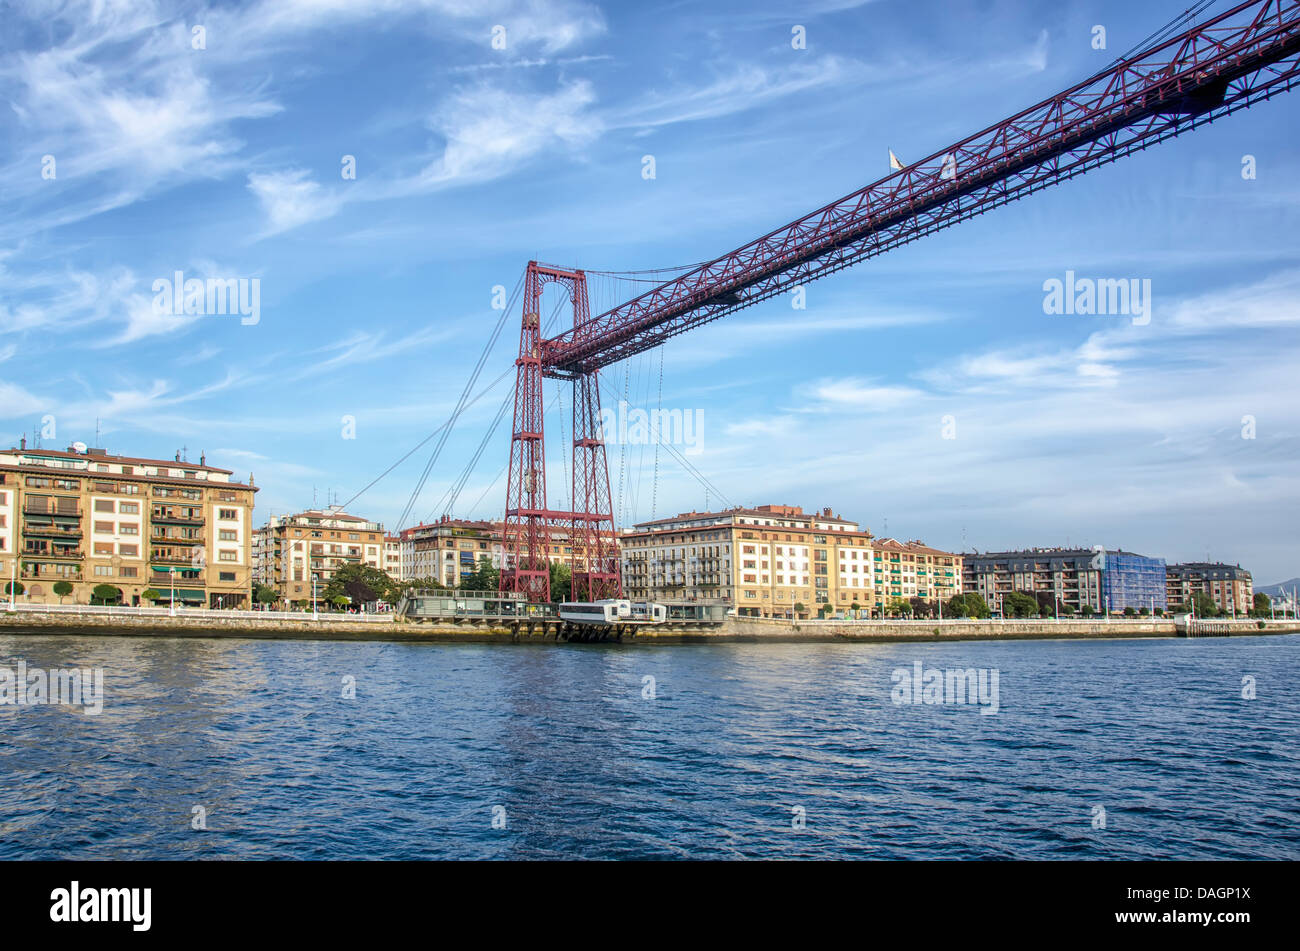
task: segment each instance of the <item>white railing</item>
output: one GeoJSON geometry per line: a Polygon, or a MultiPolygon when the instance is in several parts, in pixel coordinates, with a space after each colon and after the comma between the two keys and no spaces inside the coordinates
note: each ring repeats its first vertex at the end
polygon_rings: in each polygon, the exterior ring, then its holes
{"type": "MultiPolygon", "coordinates": [[[[12,611],[33,614],[62,614],[104,616],[182,617],[204,619],[256,619],[298,621],[392,623],[396,617],[394,612],[353,614],[342,612],[321,612],[315,616],[309,611],[260,611],[177,607],[174,611],[166,607],[141,607],[110,605],[67,605],[14,603],[12,611]]],[[[0,599],[0,611],[7,612],[11,610],[7,601],[0,599]]]]}

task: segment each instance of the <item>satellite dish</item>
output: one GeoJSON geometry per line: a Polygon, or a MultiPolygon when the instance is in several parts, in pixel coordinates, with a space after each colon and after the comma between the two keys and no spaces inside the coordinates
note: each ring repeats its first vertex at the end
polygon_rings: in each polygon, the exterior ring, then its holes
{"type": "Polygon", "coordinates": [[[87,450],[87,446],[84,442],[78,441],[73,443],[72,447],[75,452],[79,454],[86,454],[87,450]]]}

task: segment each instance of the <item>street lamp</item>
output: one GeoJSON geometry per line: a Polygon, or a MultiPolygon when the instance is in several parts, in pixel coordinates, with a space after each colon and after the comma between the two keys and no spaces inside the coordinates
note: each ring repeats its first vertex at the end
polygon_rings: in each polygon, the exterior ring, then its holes
{"type": "Polygon", "coordinates": [[[313,606],[313,620],[318,620],[317,586],[318,573],[312,572],[312,588],[313,596],[312,600],[313,606]]]}

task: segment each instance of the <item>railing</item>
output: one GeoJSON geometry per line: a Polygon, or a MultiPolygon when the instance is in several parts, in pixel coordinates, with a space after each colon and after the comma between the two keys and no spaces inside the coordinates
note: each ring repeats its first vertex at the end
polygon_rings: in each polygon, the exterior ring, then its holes
{"type": "Polygon", "coordinates": [[[22,529],[24,534],[39,535],[67,535],[80,537],[83,533],[80,526],[48,525],[35,525],[24,522],[22,529]]]}
{"type": "MultiPolygon", "coordinates": [[[[343,612],[321,612],[316,617],[309,611],[272,611],[176,607],[174,611],[166,607],[143,607],[115,605],[79,605],[35,604],[16,602],[13,609],[17,612],[35,614],[45,613],[54,614],[157,617],[164,616],[223,619],[261,619],[297,621],[392,623],[396,615],[391,612],[368,614],[350,614],[343,612]]],[[[0,611],[10,610],[7,600],[0,598],[0,611]]]]}

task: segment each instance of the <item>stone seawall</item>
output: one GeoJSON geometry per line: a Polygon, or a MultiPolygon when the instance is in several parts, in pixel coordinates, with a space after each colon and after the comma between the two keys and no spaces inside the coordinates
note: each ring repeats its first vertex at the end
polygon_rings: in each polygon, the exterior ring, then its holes
{"type": "MultiPolygon", "coordinates": [[[[81,615],[25,612],[0,612],[0,633],[33,634],[290,639],[309,640],[537,643],[564,641],[571,638],[554,623],[529,630],[490,622],[430,623],[287,619],[270,615],[265,618],[222,618],[219,614],[203,617],[81,615]]],[[[913,621],[833,621],[799,622],[750,618],[729,618],[721,626],[693,626],[682,624],[638,627],[622,634],[623,643],[688,643],[902,641],[1042,639],[1090,639],[1177,636],[1172,620],[1106,621],[945,621],[941,623],[913,621]]],[[[1300,632],[1296,621],[1266,622],[1262,630],[1253,619],[1222,623],[1236,636],[1300,632]]]]}

